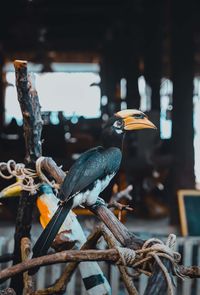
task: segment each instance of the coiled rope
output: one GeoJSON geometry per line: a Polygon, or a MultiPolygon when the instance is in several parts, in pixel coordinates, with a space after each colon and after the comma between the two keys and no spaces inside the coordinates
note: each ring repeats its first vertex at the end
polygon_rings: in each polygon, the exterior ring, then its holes
{"type": "Polygon", "coordinates": [[[44,157],[40,157],[36,162],[36,170],[30,169],[31,168],[26,168],[24,164],[22,163],[17,163],[13,160],[9,160],[6,164],[6,162],[0,162],[0,177],[1,177],[8,180],[13,178],[16,177],[19,181],[11,185],[10,188],[12,187],[21,186],[22,190],[30,192],[30,194],[34,195],[39,189],[42,184],[42,183],[46,183],[56,190],[56,192],[59,187],[59,186],[54,180],[52,181],[49,180],[42,171],[41,166],[41,164],[44,159],[44,157]],[[5,173],[2,171],[6,171],[5,173]],[[37,178],[37,182],[36,184],[36,180],[37,178]]]}
{"type": "Polygon", "coordinates": [[[152,275],[154,260],[158,264],[164,275],[167,283],[168,289],[168,295],[174,295],[173,282],[171,277],[167,269],[160,258],[162,257],[168,259],[172,263],[173,269],[174,274],[182,279],[183,277],[178,270],[178,266],[177,263],[181,260],[181,255],[177,252],[174,251],[174,247],[176,242],[176,235],[170,234],[165,244],[160,239],[152,238],[146,241],[145,242],[140,250],[133,251],[132,249],[120,247],[116,247],[120,257],[117,263],[134,268],[137,272],[133,275],[129,273],[127,275],[134,276],[143,273],[149,276],[152,275]]]}

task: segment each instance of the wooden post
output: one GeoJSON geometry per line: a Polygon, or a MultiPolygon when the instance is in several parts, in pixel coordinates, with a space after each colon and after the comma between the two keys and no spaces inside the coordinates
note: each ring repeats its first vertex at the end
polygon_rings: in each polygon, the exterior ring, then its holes
{"type": "Polygon", "coordinates": [[[0,132],[2,132],[4,124],[5,118],[5,96],[4,98],[5,87],[3,77],[3,70],[4,62],[4,58],[1,48],[0,51],[0,132]]]}
{"type": "MultiPolygon", "coordinates": [[[[25,237],[21,239],[21,252],[22,262],[28,260],[30,258],[31,250],[31,240],[26,237],[25,237]]],[[[24,287],[23,293],[27,295],[30,295],[32,293],[33,289],[32,279],[31,276],[29,276],[28,272],[24,272],[26,273],[23,273],[24,287]]]]}
{"type": "MultiPolygon", "coordinates": [[[[28,76],[27,71],[27,62],[25,61],[16,60],[14,63],[16,75],[16,82],[18,98],[20,105],[23,117],[23,122],[24,134],[26,149],[25,163],[31,168],[34,164],[36,159],[42,155],[41,139],[42,123],[39,100],[37,93],[34,87],[34,81],[28,76]]],[[[26,237],[30,238],[30,233],[32,218],[32,212],[34,204],[34,197],[27,192],[23,192],[21,197],[20,197],[16,220],[15,237],[14,253],[14,257],[13,264],[21,263],[21,251],[20,246],[22,237],[26,237]]],[[[11,287],[20,295],[22,294],[23,286],[23,276],[20,274],[11,279],[11,287]]]]}
{"type": "Polygon", "coordinates": [[[145,21],[144,34],[145,43],[144,41],[144,60],[145,74],[145,78],[147,82],[150,86],[152,91],[151,100],[151,109],[160,112],[160,95],[161,73],[161,57],[162,45],[163,15],[163,0],[157,0],[155,1],[144,1],[144,17],[145,21]]]}
{"type": "Polygon", "coordinates": [[[192,6],[193,1],[192,0],[188,6],[185,2],[181,8],[177,3],[172,1],[172,51],[173,97],[173,110],[172,133],[172,146],[173,158],[174,160],[171,175],[171,181],[170,186],[172,190],[169,194],[171,197],[172,221],[177,223],[177,197],[176,195],[177,189],[193,189],[195,186],[194,163],[194,150],[193,141],[194,137],[193,120],[193,90],[194,68],[194,44],[192,6]],[[189,16],[186,22],[185,15],[189,15],[189,16]]]}

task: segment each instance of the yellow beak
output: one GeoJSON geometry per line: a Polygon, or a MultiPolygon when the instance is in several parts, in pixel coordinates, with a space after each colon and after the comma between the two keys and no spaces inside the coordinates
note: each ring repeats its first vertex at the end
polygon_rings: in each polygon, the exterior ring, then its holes
{"type": "Polygon", "coordinates": [[[157,129],[155,125],[146,117],[139,119],[135,118],[131,116],[123,119],[124,123],[124,130],[132,130],[149,129],[157,129]]]}

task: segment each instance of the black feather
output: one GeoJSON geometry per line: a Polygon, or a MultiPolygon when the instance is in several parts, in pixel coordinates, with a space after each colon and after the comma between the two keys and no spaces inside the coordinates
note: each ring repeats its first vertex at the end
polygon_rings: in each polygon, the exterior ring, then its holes
{"type": "Polygon", "coordinates": [[[73,201],[67,203],[69,204],[60,205],[47,225],[40,236],[33,248],[33,258],[36,257],[41,256],[46,254],[54,239],[65,219],[72,206],[73,202],[73,201]]]}

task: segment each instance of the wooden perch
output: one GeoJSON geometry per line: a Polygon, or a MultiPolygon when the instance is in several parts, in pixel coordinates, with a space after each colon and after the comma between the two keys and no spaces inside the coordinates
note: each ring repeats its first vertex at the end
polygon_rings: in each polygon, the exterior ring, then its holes
{"type": "Polygon", "coordinates": [[[64,251],[57,253],[43,256],[29,260],[23,262],[13,266],[7,268],[0,272],[0,280],[12,277],[16,275],[17,274],[24,272],[33,268],[48,265],[59,263],[68,262],[72,262],[95,261],[105,261],[116,262],[120,259],[119,254],[117,250],[116,249],[102,250],[95,250],[91,249],[93,250],[70,250],[64,251]]]}
{"type": "MultiPolygon", "coordinates": [[[[129,277],[126,271],[126,270],[125,266],[121,265],[118,265],[118,268],[119,270],[123,281],[129,294],[130,295],[138,295],[138,293],[133,283],[133,282],[132,278],[129,277]]],[[[109,248],[113,248],[117,246],[118,246],[118,244],[117,242],[110,231],[103,225],[101,227],[104,238],[108,244],[109,248]]]]}
{"type": "MultiPolygon", "coordinates": [[[[77,262],[92,261],[107,261],[115,263],[118,262],[121,258],[117,249],[99,250],[95,250],[72,250],[64,251],[57,253],[43,256],[29,260],[23,262],[0,271],[0,281],[17,275],[18,274],[39,266],[39,267],[58,263],[69,262],[74,262],[79,263],[77,262]]],[[[195,266],[189,267],[180,266],[180,270],[182,273],[192,277],[192,278],[200,276],[200,267],[195,266]]],[[[154,289],[156,293],[157,286],[155,283],[154,289]]],[[[160,293],[161,295],[161,290],[160,293]]]]}
{"type": "MultiPolygon", "coordinates": [[[[41,140],[42,123],[39,100],[35,88],[33,79],[30,77],[28,77],[27,70],[27,62],[25,61],[16,60],[14,64],[16,76],[16,83],[18,98],[23,117],[23,125],[26,150],[25,163],[30,167],[34,164],[36,159],[42,155],[41,140]]],[[[22,237],[30,237],[30,233],[32,218],[32,212],[34,204],[34,198],[27,192],[23,191],[19,201],[19,205],[17,213],[16,222],[15,234],[14,257],[13,264],[18,264],[21,260],[21,251],[20,246],[22,237]]],[[[11,281],[11,287],[20,295],[22,294],[23,286],[23,277],[20,275],[14,277],[11,281]]]]}

